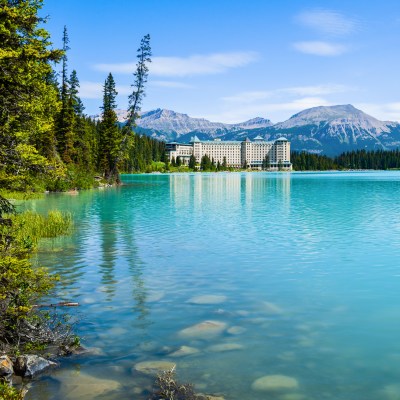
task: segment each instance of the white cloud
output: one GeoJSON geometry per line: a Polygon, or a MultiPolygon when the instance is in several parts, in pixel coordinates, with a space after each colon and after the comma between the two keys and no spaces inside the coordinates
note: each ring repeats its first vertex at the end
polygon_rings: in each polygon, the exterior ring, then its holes
{"type": "Polygon", "coordinates": [[[88,99],[95,99],[102,98],[102,93],[103,87],[101,83],[96,82],[82,81],[81,83],[80,81],[79,95],[81,98],[88,99]]]}
{"type": "MultiPolygon", "coordinates": [[[[194,55],[187,57],[154,57],[151,64],[149,65],[150,73],[154,76],[174,77],[178,76],[181,77],[197,75],[206,75],[222,73],[232,68],[242,67],[254,62],[258,59],[258,54],[254,52],[232,52],[228,53],[218,53],[206,55],[194,55]]],[[[108,72],[125,74],[134,72],[136,68],[136,62],[131,63],[105,64],[98,64],[94,66],[95,69],[104,72],[108,72]]]]}
{"type": "MultiPolygon", "coordinates": [[[[102,99],[103,95],[103,83],[97,82],[85,81],[80,82],[79,95],[82,99],[102,99]]],[[[116,85],[116,90],[118,93],[118,95],[128,95],[133,91],[129,85],[123,86],[125,85],[116,85]]]]}
{"type": "Polygon", "coordinates": [[[355,107],[376,118],[383,121],[395,121],[400,122],[400,102],[393,102],[389,103],[384,103],[380,104],[372,103],[358,103],[354,104],[355,107]]]}
{"type": "Polygon", "coordinates": [[[174,81],[170,81],[157,80],[153,81],[150,81],[149,84],[151,86],[157,87],[174,88],[188,89],[193,88],[193,86],[182,82],[174,81]]]}
{"type": "Polygon", "coordinates": [[[292,45],[296,48],[295,49],[303,53],[321,56],[337,56],[342,54],[348,51],[348,47],[344,45],[336,43],[332,43],[323,41],[304,41],[302,42],[297,42],[292,45]]]}
{"type": "Polygon", "coordinates": [[[235,123],[242,122],[251,118],[258,116],[270,119],[274,122],[282,121],[287,119],[292,115],[305,109],[318,106],[326,106],[332,104],[327,100],[320,97],[303,97],[292,101],[272,102],[261,102],[253,104],[238,104],[230,105],[220,112],[201,116],[212,121],[218,121],[228,123],[235,123]]]}
{"type": "Polygon", "coordinates": [[[339,84],[320,84],[322,85],[292,87],[276,89],[269,91],[252,91],[239,93],[232,96],[223,97],[222,100],[229,103],[235,103],[248,104],[271,98],[275,98],[293,96],[303,96],[308,97],[340,93],[349,91],[354,89],[347,86],[339,84]]]}
{"type": "Polygon", "coordinates": [[[319,10],[314,10],[303,12],[296,16],[296,20],[303,25],[312,29],[319,33],[337,36],[344,36],[353,33],[359,29],[359,21],[356,19],[347,17],[340,13],[334,11],[321,9],[319,10]]]}

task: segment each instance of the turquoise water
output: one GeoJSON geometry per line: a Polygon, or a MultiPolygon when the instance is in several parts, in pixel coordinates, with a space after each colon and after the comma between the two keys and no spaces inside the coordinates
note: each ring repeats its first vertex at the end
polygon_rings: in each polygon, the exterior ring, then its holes
{"type": "Polygon", "coordinates": [[[227,399],[257,400],[400,399],[400,172],[357,172],[352,173],[243,173],[144,175],[125,175],[123,187],[81,192],[76,196],[60,194],[32,202],[31,206],[40,212],[55,208],[73,211],[76,228],[74,236],[53,241],[38,255],[38,261],[61,276],[60,296],[64,300],[80,302],[80,308],[68,310],[79,317],[78,332],[83,338],[83,345],[92,349],[92,353],[63,359],[60,369],[33,382],[27,399],[147,399],[154,379],[139,372],[133,367],[143,361],[171,361],[175,363],[179,380],[193,382],[199,392],[222,395],[227,399]],[[255,380],[266,375],[282,375],[293,378],[291,387],[260,391],[252,385],[255,380]],[[189,327],[211,319],[218,328],[211,332],[184,331],[189,327]],[[184,356],[174,354],[182,345],[194,348],[196,353],[184,356]],[[105,389],[97,379],[106,379],[105,389]]]}

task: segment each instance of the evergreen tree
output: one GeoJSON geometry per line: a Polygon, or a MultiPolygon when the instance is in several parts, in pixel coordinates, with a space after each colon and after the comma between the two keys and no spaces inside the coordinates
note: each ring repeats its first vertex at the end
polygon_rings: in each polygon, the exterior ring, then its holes
{"type": "Polygon", "coordinates": [[[63,35],[62,39],[63,43],[62,71],[61,94],[60,93],[61,100],[61,109],[58,117],[57,130],[57,148],[62,160],[66,163],[72,163],[74,156],[74,142],[75,138],[74,131],[74,109],[70,93],[70,83],[68,79],[68,60],[67,53],[69,49],[69,39],[66,26],[64,26],[63,35]]]}
{"type": "Polygon", "coordinates": [[[181,157],[179,155],[176,159],[176,166],[179,167],[182,165],[181,157]]]}
{"type": "Polygon", "coordinates": [[[228,167],[227,162],[226,156],[223,157],[222,168],[223,170],[227,170],[228,167]]]}
{"type": "Polygon", "coordinates": [[[150,43],[150,35],[145,35],[142,39],[138,50],[137,51],[137,57],[138,61],[136,65],[136,70],[133,75],[135,79],[133,85],[133,91],[129,98],[128,116],[127,121],[122,130],[122,135],[120,151],[116,156],[115,164],[117,165],[121,159],[125,159],[129,156],[130,150],[134,145],[134,136],[133,131],[136,126],[136,120],[140,117],[141,105],[143,99],[145,95],[145,84],[147,83],[148,75],[148,65],[151,61],[151,55],[152,55],[150,43]]]}
{"type": "Polygon", "coordinates": [[[99,151],[99,166],[103,173],[104,178],[111,183],[115,182],[119,183],[119,175],[118,166],[116,162],[119,154],[121,142],[121,135],[117,117],[115,110],[116,108],[116,99],[117,92],[115,88],[115,82],[111,73],[110,72],[104,84],[103,93],[102,120],[99,127],[100,134],[99,151]]]}
{"type": "Polygon", "coordinates": [[[269,169],[270,165],[269,156],[267,153],[263,160],[262,165],[262,169],[265,170],[269,169]]]}
{"type": "Polygon", "coordinates": [[[190,169],[195,170],[196,168],[196,159],[193,154],[190,157],[188,166],[189,166],[190,169]]]}
{"type": "Polygon", "coordinates": [[[42,1],[6,1],[2,0],[0,10],[0,177],[0,186],[15,189],[25,189],[32,186],[31,177],[39,173],[49,171],[49,163],[55,156],[54,117],[58,106],[57,91],[52,82],[52,72],[51,63],[59,61],[62,56],[62,50],[50,50],[49,33],[39,26],[45,21],[37,15],[42,5],[42,1]]]}
{"type": "Polygon", "coordinates": [[[206,154],[202,157],[201,161],[201,165],[200,163],[201,170],[205,171],[209,171],[213,170],[213,165],[211,160],[207,154],[206,154]]]}

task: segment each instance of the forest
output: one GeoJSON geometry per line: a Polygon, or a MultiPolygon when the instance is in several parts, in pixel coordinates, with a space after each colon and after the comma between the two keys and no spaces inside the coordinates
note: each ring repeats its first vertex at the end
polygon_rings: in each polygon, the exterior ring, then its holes
{"type": "Polygon", "coordinates": [[[85,108],[79,96],[79,82],[77,70],[69,69],[68,59],[69,41],[67,27],[62,33],[63,49],[53,49],[49,34],[43,27],[46,21],[37,15],[42,5],[42,1],[9,1],[1,0],[0,61],[0,184],[2,191],[38,192],[88,188],[96,185],[95,176],[100,176],[104,183],[110,184],[119,183],[119,172],[151,171],[155,162],[164,160],[164,143],[134,133],[137,119],[139,115],[147,81],[148,65],[151,61],[150,35],[144,36],[137,51],[137,69],[133,72],[132,93],[129,97],[128,121],[122,124],[117,122],[115,98],[117,94],[113,77],[110,73],[105,79],[103,89],[103,102],[100,121],[92,119],[84,113],[85,108]]]}
{"type": "Polygon", "coordinates": [[[345,152],[333,158],[327,156],[305,152],[291,152],[291,160],[294,170],[299,171],[309,171],[342,170],[356,169],[357,170],[366,169],[377,170],[400,169],[400,150],[396,149],[397,150],[377,150],[373,151],[357,150],[349,152],[345,152]]]}

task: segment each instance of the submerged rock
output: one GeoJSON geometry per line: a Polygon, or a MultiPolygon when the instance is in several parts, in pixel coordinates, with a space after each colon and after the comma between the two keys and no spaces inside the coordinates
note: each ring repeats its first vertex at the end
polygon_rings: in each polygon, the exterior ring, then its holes
{"type": "Polygon", "coordinates": [[[244,348],[243,345],[236,343],[224,343],[222,344],[217,344],[209,347],[207,350],[213,352],[224,352],[229,351],[240,350],[244,348]]]}
{"type": "Polygon", "coordinates": [[[229,328],[228,327],[227,331],[229,334],[234,335],[239,335],[245,332],[246,332],[246,328],[239,326],[233,326],[229,328]]]}
{"type": "Polygon", "coordinates": [[[20,376],[27,377],[31,378],[40,373],[46,369],[57,365],[56,363],[43,358],[36,355],[24,355],[22,356],[18,356],[14,365],[14,370],[15,374],[20,376]]]}
{"type": "Polygon", "coordinates": [[[181,346],[179,349],[169,354],[169,356],[174,357],[182,357],[191,355],[199,353],[199,350],[196,348],[191,347],[187,346],[181,346]]]}
{"type": "Polygon", "coordinates": [[[299,385],[296,379],[288,376],[282,375],[267,375],[257,379],[253,382],[251,386],[253,390],[262,391],[276,391],[297,389],[299,385]]]}
{"type": "Polygon", "coordinates": [[[186,338],[190,338],[207,339],[212,338],[221,334],[225,330],[227,326],[225,323],[218,321],[206,321],[199,323],[184,329],[179,332],[179,336],[186,338]]]}
{"type": "Polygon", "coordinates": [[[220,304],[226,301],[228,297],[221,295],[202,295],[200,296],[196,296],[191,298],[188,302],[192,304],[205,305],[211,305],[220,304]]]}
{"type": "Polygon", "coordinates": [[[134,366],[134,370],[138,372],[140,372],[147,375],[155,376],[165,371],[168,371],[176,367],[176,364],[172,362],[168,361],[143,361],[145,362],[140,362],[134,366]]]}
{"type": "Polygon", "coordinates": [[[61,389],[60,398],[67,400],[90,400],[102,395],[107,395],[108,393],[121,388],[121,384],[116,381],[108,379],[97,378],[87,374],[73,371],[65,371],[59,374],[55,377],[61,382],[61,389]]]}

